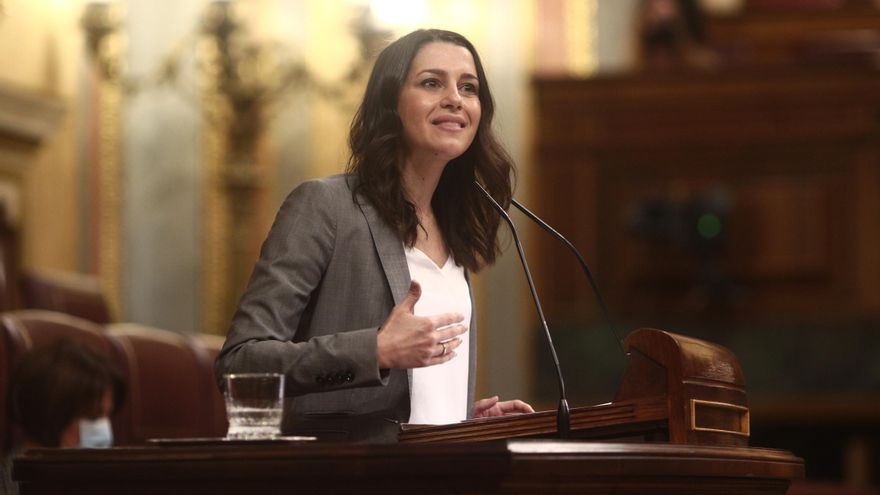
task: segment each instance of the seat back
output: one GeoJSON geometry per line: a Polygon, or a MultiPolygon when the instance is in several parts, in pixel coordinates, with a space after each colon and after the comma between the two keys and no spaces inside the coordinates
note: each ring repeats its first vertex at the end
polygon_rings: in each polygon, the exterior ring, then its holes
{"type": "Polygon", "coordinates": [[[211,423],[210,436],[224,436],[228,428],[224,398],[217,385],[214,375],[214,363],[224,343],[225,338],[217,335],[207,334],[196,334],[192,337],[198,344],[197,346],[200,350],[200,359],[203,371],[203,375],[209,383],[205,384],[206,389],[210,391],[209,395],[211,414],[212,418],[211,423]]]}
{"type": "Polygon", "coordinates": [[[35,271],[25,271],[20,276],[22,305],[26,308],[50,310],[73,315],[102,325],[112,321],[109,308],[100,286],[97,276],[63,272],[35,271]]]}
{"type": "Polygon", "coordinates": [[[0,200],[0,311],[7,311],[18,307],[19,301],[18,285],[19,259],[20,248],[16,230],[9,218],[7,205],[0,200]]]}
{"type": "Polygon", "coordinates": [[[7,399],[11,375],[25,354],[34,348],[62,339],[74,340],[106,356],[119,371],[126,383],[127,391],[122,405],[111,418],[116,445],[141,445],[151,438],[219,437],[225,435],[227,429],[224,402],[213,377],[213,363],[223,341],[222,337],[206,335],[186,335],[135,324],[116,324],[104,326],[66,314],[42,310],[22,310],[0,314],[0,445],[6,452],[12,446],[16,435],[7,414],[7,399]]]}
{"type": "Polygon", "coordinates": [[[199,338],[136,324],[111,324],[106,329],[109,335],[120,342],[133,371],[129,389],[127,405],[131,408],[131,415],[125,416],[131,420],[129,443],[141,444],[152,438],[173,438],[222,436],[226,434],[225,413],[222,397],[214,381],[211,366],[213,360],[212,351],[205,348],[199,338]]]}
{"type": "MultiPolygon", "coordinates": [[[[23,310],[0,314],[0,436],[0,444],[5,452],[11,447],[16,435],[10,422],[7,400],[10,386],[10,378],[24,355],[32,349],[63,339],[71,340],[84,345],[107,357],[119,371],[126,383],[131,381],[131,369],[124,353],[117,342],[107,336],[100,325],[70,315],[40,310],[23,310]]],[[[121,409],[112,419],[115,436],[121,444],[127,441],[127,432],[124,427],[128,421],[121,409]]]]}

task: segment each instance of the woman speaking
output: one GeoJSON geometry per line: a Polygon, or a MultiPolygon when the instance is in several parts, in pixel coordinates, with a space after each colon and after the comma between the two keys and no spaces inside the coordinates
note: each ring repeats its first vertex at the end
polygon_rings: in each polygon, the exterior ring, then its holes
{"type": "Polygon", "coordinates": [[[503,207],[510,204],[512,163],[492,132],[494,104],[480,59],[472,43],[457,33],[438,30],[419,30],[400,38],[382,51],[374,66],[350,132],[351,154],[346,174],[305,182],[291,192],[280,208],[235,314],[215,368],[219,382],[226,372],[282,372],[286,379],[285,432],[356,441],[396,441],[398,423],[445,424],[471,418],[533,411],[522,401],[499,401],[497,397],[474,401],[476,327],[468,274],[494,262],[499,252],[497,234],[500,218],[473,183],[477,179],[503,207]]]}

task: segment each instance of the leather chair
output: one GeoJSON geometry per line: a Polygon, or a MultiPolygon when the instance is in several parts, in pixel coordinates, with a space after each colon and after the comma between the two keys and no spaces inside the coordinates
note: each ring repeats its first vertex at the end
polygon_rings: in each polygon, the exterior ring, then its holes
{"type": "MultiPolygon", "coordinates": [[[[117,367],[127,384],[131,379],[131,368],[120,344],[107,336],[100,325],[70,315],[40,310],[21,310],[0,315],[0,433],[4,452],[11,447],[14,433],[8,417],[7,399],[11,375],[25,354],[34,348],[63,339],[69,339],[84,345],[106,356],[113,365],[117,367]]],[[[125,427],[130,421],[124,407],[111,418],[118,443],[127,443],[129,436],[125,427]]]]}
{"type": "Polygon", "coordinates": [[[107,325],[107,334],[119,342],[133,371],[129,387],[127,405],[131,407],[130,425],[126,425],[130,432],[129,443],[141,444],[152,438],[216,437],[226,435],[224,401],[213,378],[212,364],[215,354],[213,350],[205,347],[205,338],[186,336],[173,332],[130,323],[107,325]]]}
{"type": "Polygon", "coordinates": [[[0,311],[8,311],[20,307],[19,280],[19,269],[20,263],[19,256],[20,248],[16,228],[10,221],[6,204],[0,200],[0,311]]]}
{"type": "Polygon", "coordinates": [[[208,377],[210,383],[208,387],[212,392],[210,394],[212,402],[211,409],[213,418],[209,436],[225,436],[228,426],[228,422],[226,417],[225,400],[216,383],[214,376],[214,363],[226,339],[218,335],[199,333],[191,336],[197,343],[200,350],[200,360],[203,376],[208,377]]]}
{"type": "Polygon", "coordinates": [[[42,310],[22,310],[0,314],[0,442],[5,451],[12,447],[13,433],[7,414],[6,400],[11,374],[26,352],[34,348],[61,339],[70,339],[87,346],[108,357],[120,372],[127,385],[127,392],[122,407],[111,417],[116,445],[136,445],[145,443],[151,438],[223,437],[226,433],[225,404],[213,377],[213,362],[223,340],[220,336],[200,335],[191,336],[134,324],[117,324],[105,326],[65,314],[42,310]]]}
{"type": "Polygon", "coordinates": [[[21,294],[22,304],[26,308],[50,310],[68,314],[92,321],[101,324],[112,322],[110,311],[99,282],[97,276],[65,272],[35,271],[25,271],[20,276],[21,294]]]}

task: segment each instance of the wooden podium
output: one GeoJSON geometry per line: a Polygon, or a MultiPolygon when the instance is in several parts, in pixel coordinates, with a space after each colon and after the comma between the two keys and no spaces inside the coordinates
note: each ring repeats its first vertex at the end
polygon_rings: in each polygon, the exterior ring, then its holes
{"type": "MultiPolygon", "coordinates": [[[[748,447],[749,417],[743,374],[735,355],[726,348],[704,341],[659,330],[642,328],[633,332],[624,340],[629,362],[613,402],[596,406],[575,408],[571,412],[571,437],[583,439],[634,439],[686,444],[748,447]]],[[[555,411],[546,411],[533,414],[472,420],[456,424],[435,426],[402,425],[400,443],[475,441],[521,437],[551,437],[556,433],[555,411]]]]}
{"type": "Polygon", "coordinates": [[[76,494],[104,495],[191,494],[218,495],[293,493],[298,494],[504,494],[726,494],[785,494],[791,480],[803,476],[803,465],[798,458],[781,451],[735,447],[717,447],[659,443],[639,444],[543,440],[505,440],[471,443],[364,445],[344,443],[212,445],[81,450],[76,449],[34,450],[15,462],[15,477],[21,481],[21,495],[76,494]]]}
{"type": "Polygon", "coordinates": [[[430,493],[505,494],[509,493],[656,494],[785,494],[791,481],[804,478],[804,461],[788,452],[748,447],[748,411],[742,373],[733,354],[717,345],[657,330],[642,329],[632,333],[625,342],[631,359],[613,403],[573,409],[571,427],[576,440],[519,437],[552,437],[555,433],[555,411],[438,426],[404,426],[397,445],[362,445],[347,443],[276,441],[235,443],[214,439],[172,442],[148,447],[103,449],[33,449],[15,461],[13,477],[20,482],[21,495],[74,494],[135,494],[178,493],[215,495],[249,493],[430,493]]]}

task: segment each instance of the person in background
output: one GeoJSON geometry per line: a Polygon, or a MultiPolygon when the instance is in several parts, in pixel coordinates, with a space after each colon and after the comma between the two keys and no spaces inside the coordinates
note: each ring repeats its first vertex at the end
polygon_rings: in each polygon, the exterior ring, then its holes
{"type": "Polygon", "coordinates": [[[418,30],[393,42],[379,54],[349,133],[351,152],[347,174],[302,183],[285,200],[268,235],[215,366],[218,382],[232,372],[283,372],[286,378],[285,432],[365,442],[396,441],[398,423],[449,424],[469,418],[533,412],[531,406],[519,400],[501,401],[496,396],[474,402],[476,331],[469,275],[494,262],[500,251],[497,235],[500,217],[473,182],[478,181],[506,208],[512,196],[513,162],[492,133],[494,104],[485,72],[474,46],[460,34],[439,30],[418,30]]]}
{"type": "Polygon", "coordinates": [[[640,5],[639,31],[642,66],[649,70],[665,70],[690,69],[708,70],[717,69],[721,62],[719,55],[709,46],[704,14],[697,0],[643,0],[640,5]]]}
{"type": "Polygon", "coordinates": [[[61,340],[37,348],[26,354],[14,372],[8,397],[9,415],[20,440],[13,448],[11,454],[4,457],[3,494],[17,494],[17,486],[11,479],[12,458],[24,450],[37,447],[84,448],[103,448],[113,446],[113,433],[109,417],[121,406],[125,391],[124,382],[118,372],[103,355],[73,341],[61,340]]]}

